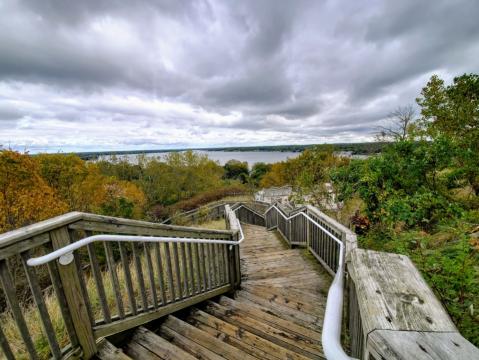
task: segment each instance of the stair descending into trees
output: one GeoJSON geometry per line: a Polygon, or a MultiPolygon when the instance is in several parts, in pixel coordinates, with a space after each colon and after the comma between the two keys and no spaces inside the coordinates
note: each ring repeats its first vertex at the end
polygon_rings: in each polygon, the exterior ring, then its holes
{"type": "Polygon", "coordinates": [[[240,248],[242,267],[242,281],[241,290],[235,293],[235,300],[224,296],[201,303],[163,319],[160,324],[137,328],[127,341],[115,348],[112,344],[103,345],[98,356],[102,360],[123,359],[143,360],[174,359],[236,359],[240,360],[263,359],[279,360],[324,359],[321,341],[321,333],[327,293],[333,278],[303,249],[290,249],[277,232],[267,232],[264,228],[251,225],[243,225],[245,239],[240,248]]]}

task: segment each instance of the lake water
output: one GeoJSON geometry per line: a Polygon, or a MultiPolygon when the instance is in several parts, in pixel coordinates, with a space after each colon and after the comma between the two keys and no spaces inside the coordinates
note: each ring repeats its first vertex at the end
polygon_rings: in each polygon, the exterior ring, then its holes
{"type": "MultiPolygon", "coordinates": [[[[278,152],[256,151],[233,151],[229,152],[223,151],[207,151],[195,150],[195,152],[202,154],[207,154],[211,160],[219,161],[221,165],[225,165],[228,160],[234,159],[238,160],[242,162],[247,162],[250,167],[250,169],[255,162],[274,163],[284,161],[288,158],[295,158],[301,154],[300,152],[278,152]]],[[[156,156],[164,156],[168,153],[151,153],[145,154],[149,157],[156,156]]],[[[136,157],[136,155],[128,155],[132,157],[136,157]]]]}

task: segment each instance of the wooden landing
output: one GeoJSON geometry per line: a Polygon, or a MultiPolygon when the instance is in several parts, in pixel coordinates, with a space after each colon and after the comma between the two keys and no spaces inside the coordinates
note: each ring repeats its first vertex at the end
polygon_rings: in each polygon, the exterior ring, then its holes
{"type": "Polygon", "coordinates": [[[306,249],[290,249],[288,245],[277,231],[267,231],[262,227],[242,224],[245,238],[240,247],[242,281],[241,286],[242,290],[235,294],[236,301],[246,304],[319,333],[321,332],[328,291],[333,279],[329,274],[306,249]]]}

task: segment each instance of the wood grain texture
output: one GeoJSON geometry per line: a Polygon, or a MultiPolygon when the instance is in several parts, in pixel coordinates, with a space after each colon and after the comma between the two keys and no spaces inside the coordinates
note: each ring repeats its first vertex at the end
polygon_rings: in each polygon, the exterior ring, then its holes
{"type": "Polygon", "coordinates": [[[34,345],[27,326],[15,292],[15,287],[5,260],[0,260],[0,280],[9,306],[12,314],[14,318],[18,329],[23,341],[24,341],[24,345],[29,355],[32,360],[37,360],[39,358],[34,345]]]}
{"type": "Polygon", "coordinates": [[[117,348],[108,341],[106,339],[102,338],[97,344],[99,350],[97,355],[99,359],[104,360],[131,360],[131,358],[124,354],[121,350],[117,348]]]}
{"type": "MultiPolygon", "coordinates": [[[[83,292],[75,262],[65,265],[60,265],[57,260],[57,264],[60,277],[71,317],[79,344],[82,347],[84,359],[87,360],[94,356],[97,351],[96,341],[93,335],[93,331],[90,320],[83,292]]],[[[51,231],[50,235],[52,242],[53,250],[59,249],[69,244],[70,240],[68,228],[65,226],[51,231]]]]}
{"type": "Polygon", "coordinates": [[[49,231],[63,226],[83,219],[83,213],[77,212],[72,212],[47,220],[28,226],[1,234],[0,237],[0,249],[19,242],[25,239],[32,238],[38,235],[40,235],[49,231]]]}
{"type": "Polygon", "coordinates": [[[45,303],[42,291],[38,283],[37,275],[34,267],[28,266],[27,262],[30,257],[30,253],[28,249],[27,251],[20,253],[25,272],[37,309],[39,313],[44,333],[47,339],[54,359],[60,359],[62,356],[48,310],[45,303]]]}
{"type": "Polygon", "coordinates": [[[223,294],[229,290],[229,286],[224,286],[183,300],[163,306],[155,310],[151,310],[145,313],[141,313],[134,317],[130,317],[119,321],[115,321],[110,324],[99,325],[94,328],[94,333],[96,338],[104,337],[113,334],[142,325],[150,321],[154,320],[190,306],[219,295],[223,294]]]}
{"type": "Polygon", "coordinates": [[[355,282],[359,307],[364,328],[366,335],[375,330],[420,331],[436,331],[457,332],[456,328],[437,298],[415,266],[407,256],[366,250],[362,249],[356,249],[351,256],[356,278],[355,282]]]}
{"type": "MultiPolygon", "coordinates": [[[[111,323],[111,317],[109,309],[106,295],[104,287],[102,275],[99,264],[94,244],[90,242],[87,246],[90,262],[95,283],[98,293],[98,297],[104,321],[107,323],[111,323]]],[[[93,234],[89,231],[85,231],[85,236],[89,238],[93,234]]]]}
{"type": "Polygon", "coordinates": [[[457,332],[430,332],[406,331],[374,330],[368,337],[368,348],[372,355],[377,359],[383,358],[387,359],[446,360],[452,359],[457,360],[466,360],[479,359],[479,349],[466,340],[457,332]]]}
{"type": "Polygon", "coordinates": [[[27,250],[40,246],[46,243],[50,242],[50,238],[47,232],[36,236],[30,239],[24,240],[20,242],[0,249],[0,260],[3,260],[27,250]]]}

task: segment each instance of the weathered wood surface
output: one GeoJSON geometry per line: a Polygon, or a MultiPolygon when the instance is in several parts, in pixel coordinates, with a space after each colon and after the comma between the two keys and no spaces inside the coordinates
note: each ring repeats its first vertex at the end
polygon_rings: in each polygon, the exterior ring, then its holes
{"type": "Polygon", "coordinates": [[[31,238],[49,231],[82,219],[83,217],[83,213],[77,212],[72,212],[47,220],[11,231],[5,233],[0,235],[0,249],[16,243],[21,241],[25,239],[31,238]]]}
{"type": "Polygon", "coordinates": [[[466,360],[479,359],[479,349],[466,340],[457,332],[436,332],[402,331],[377,330],[368,336],[368,348],[373,356],[377,359],[383,358],[388,359],[443,360],[447,360],[451,359],[458,360],[466,360]]]}
{"type": "MultiPolygon", "coordinates": [[[[367,350],[376,358],[395,359],[466,359],[479,358],[479,350],[461,336],[445,310],[418,270],[407,256],[360,249],[355,249],[351,255],[350,274],[354,282],[353,293],[357,298],[357,304],[361,318],[356,326],[355,332],[359,333],[357,327],[362,325],[363,332],[366,336],[365,342],[367,350]]],[[[355,344],[355,353],[361,353],[363,358],[368,351],[361,351],[362,344],[355,344]]],[[[362,336],[353,334],[354,338],[362,336]]]]}
{"type": "MultiPolygon", "coordinates": [[[[57,260],[58,270],[63,287],[64,292],[75,331],[79,344],[82,348],[85,358],[90,359],[97,351],[96,342],[94,337],[87,306],[90,307],[85,301],[82,287],[78,273],[76,261],[66,265],[60,265],[57,260]]],[[[66,226],[51,231],[50,236],[52,241],[53,251],[70,244],[70,237],[66,226]]]]}
{"type": "Polygon", "coordinates": [[[119,218],[105,216],[85,213],[83,215],[84,222],[85,221],[97,222],[115,225],[122,225],[155,229],[170,230],[172,235],[175,232],[183,232],[201,234],[222,234],[227,235],[230,233],[228,231],[224,230],[206,229],[190,227],[171,225],[167,225],[150,222],[135,220],[119,218]]]}
{"type": "Polygon", "coordinates": [[[103,337],[113,334],[142,325],[148,322],[159,318],[190,306],[210,298],[217,296],[226,292],[229,290],[229,286],[224,286],[189,298],[182,301],[178,301],[148,312],[143,312],[134,317],[128,317],[122,320],[115,321],[109,324],[99,325],[94,328],[94,334],[96,338],[103,337]]]}
{"type": "Polygon", "coordinates": [[[175,360],[173,359],[182,360],[194,360],[195,358],[183,350],[174,345],[160,337],[159,337],[150,331],[140,326],[135,332],[132,338],[134,341],[146,349],[150,352],[156,355],[162,359],[175,360]]]}
{"type": "Polygon", "coordinates": [[[121,350],[117,348],[108,341],[106,339],[102,338],[97,344],[99,350],[97,356],[99,359],[104,360],[131,360],[131,358],[124,354],[121,350]]]}
{"type": "Polygon", "coordinates": [[[24,345],[31,359],[33,360],[40,359],[37,353],[24,318],[19,302],[16,295],[15,290],[14,284],[9,271],[7,264],[5,260],[0,260],[0,279],[9,307],[17,325],[18,329],[23,341],[24,341],[24,345]]]}
{"type": "Polygon", "coordinates": [[[356,249],[352,255],[352,266],[354,270],[354,281],[356,286],[358,301],[364,328],[366,335],[375,330],[418,331],[432,331],[455,332],[457,329],[437,298],[415,266],[407,256],[361,249],[356,249]]]}
{"type": "Polygon", "coordinates": [[[38,283],[38,280],[35,268],[28,266],[27,262],[30,256],[29,250],[21,253],[22,262],[24,267],[26,277],[28,281],[41,321],[45,336],[46,336],[54,359],[60,359],[62,356],[55,333],[44,299],[42,291],[38,283]]]}
{"type": "Polygon", "coordinates": [[[41,234],[34,237],[6,247],[0,249],[0,260],[3,260],[20,253],[34,248],[50,242],[50,238],[47,232],[46,234],[41,234]]]}
{"type": "Polygon", "coordinates": [[[313,331],[321,332],[327,293],[333,278],[317,262],[315,258],[303,249],[291,249],[276,231],[270,232],[261,227],[244,225],[245,240],[240,246],[241,257],[242,291],[236,293],[235,297],[238,302],[253,306],[258,309],[313,331]]]}

